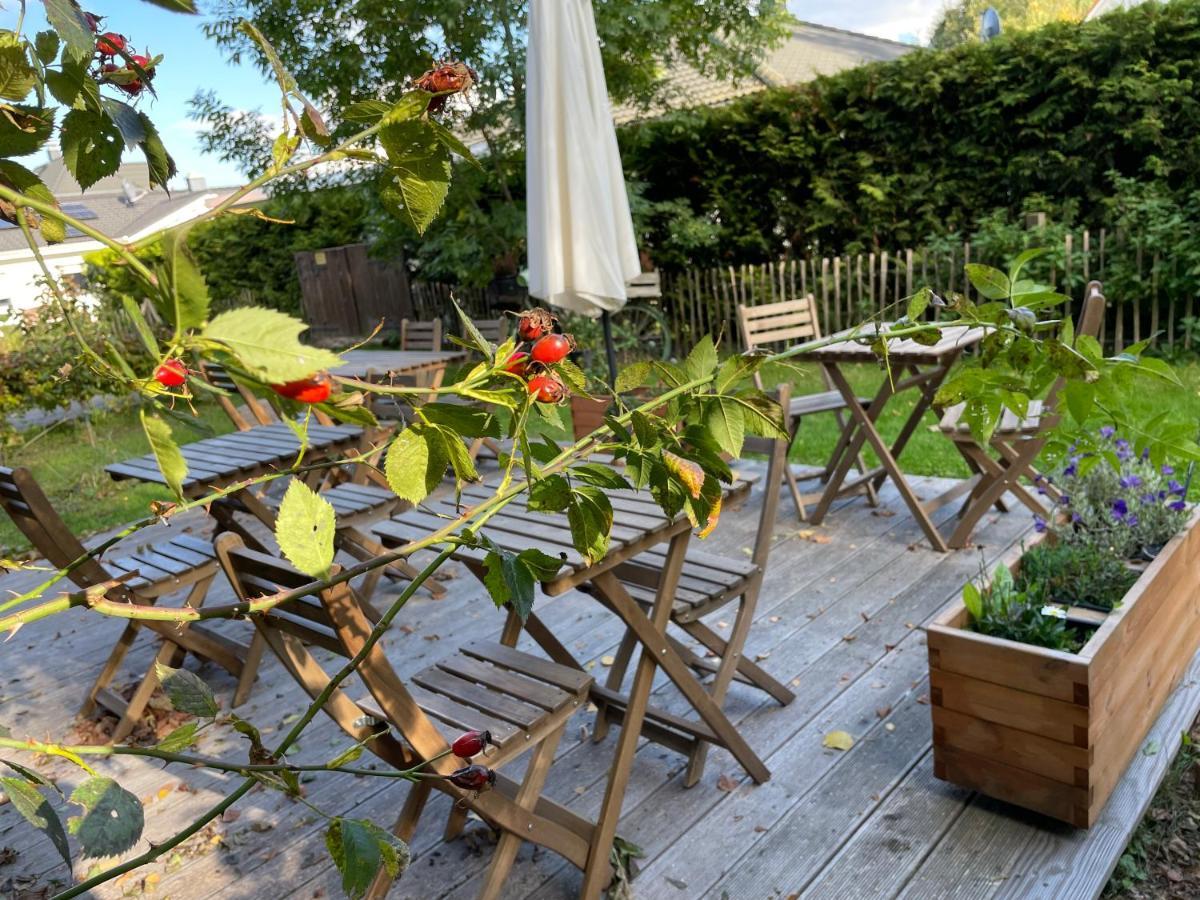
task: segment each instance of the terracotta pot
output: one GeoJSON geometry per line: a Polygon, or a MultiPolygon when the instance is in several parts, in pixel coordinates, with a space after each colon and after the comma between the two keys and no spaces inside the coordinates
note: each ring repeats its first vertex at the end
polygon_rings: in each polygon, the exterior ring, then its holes
{"type": "Polygon", "coordinates": [[[574,395],[569,398],[574,432],[576,440],[581,439],[601,427],[610,405],[608,399],[593,399],[574,395]]]}

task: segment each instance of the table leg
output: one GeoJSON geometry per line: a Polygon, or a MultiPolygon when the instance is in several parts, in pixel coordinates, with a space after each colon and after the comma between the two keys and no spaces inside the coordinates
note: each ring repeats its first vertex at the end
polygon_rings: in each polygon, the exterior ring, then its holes
{"type": "MultiPolygon", "coordinates": [[[[961,353],[942,363],[932,370],[923,373],[915,366],[911,367],[915,377],[924,374],[929,378],[922,386],[919,398],[912,412],[899,433],[891,448],[891,453],[894,458],[898,459],[925,414],[931,407],[935,394],[947,377],[953,364],[961,353]]],[[[881,473],[872,483],[877,490],[886,478],[886,473],[881,473]]]]}
{"type": "MultiPolygon", "coordinates": [[[[934,549],[945,552],[949,549],[947,545],[906,480],[890,450],[874,426],[874,421],[860,408],[852,407],[851,411],[854,418],[858,420],[866,439],[871,445],[886,471],[896,485],[901,495],[922,528],[934,549]]],[[[833,376],[839,383],[839,389],[844,391],[849,390],[849,385],[841,371],[834,370],[833,376]]]]}
{"type": "Polygon", "coordinates": [[[873,424],[895,391],[891,379],[884,380],[866,411],[858,404],[856,395],[837,366],[831,363],[824,363],[824,367],[838,391],[842,394],[850,409],[851,421],[840,437],[835,448],[835,455],[840,447],[841,456],[809,521],[814,525],[819,525],[840,492],[841,487],[868,437],[862,426],[863,421],[873,430],[873,424]]]}
{"type": "MultiPolygon", "coordinates": [[[[598,897],[606,885],[600,881],[605,876],[633,760],[638,745],[642,725],[653,682],[656,659],[644,647],[636,667],[631,691],[590,850],[580,895],[587,900],[598,897]]],[[[665,635],[691,532],[684,531],[671,538],[652,613],[654,629],[665,635]]],[[[616,581],[611,572],[605,572],[599,579],[616,581]]]]}

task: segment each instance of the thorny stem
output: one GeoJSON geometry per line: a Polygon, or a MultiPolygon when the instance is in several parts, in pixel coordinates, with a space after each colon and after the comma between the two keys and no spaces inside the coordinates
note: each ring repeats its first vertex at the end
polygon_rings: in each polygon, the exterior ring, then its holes
{"type": "MultiPolygon", "coordinates": [[[[375,626],[359,651],[334,675],[293,726],[272,754],[276,758],[282,757],[346,678],[353,673],[384,634],[396,616],[420,587],[449,557],[452,551],[446,548],[416,575],[375,626]]],[[[206,811],[187,827],[161,843],[154,844],[144,853],[80,883],[55,896],[52,900],[67,900],[80,895],[127,872],[152,862],[200,831],[204,826],[222,814],[260,782],[256,775],[246,778],[231,794],[206,811]]]]}

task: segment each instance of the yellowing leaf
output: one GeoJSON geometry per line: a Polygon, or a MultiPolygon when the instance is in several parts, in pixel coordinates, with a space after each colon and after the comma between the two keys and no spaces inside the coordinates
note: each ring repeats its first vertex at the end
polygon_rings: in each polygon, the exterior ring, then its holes
{"type": "Polygon", "coordinates": [[[710,510],[708,521],[700,532],[698,532],[698,537],[702,539],[707,538],[713,531],[719,522],[722,504],[722,499],[719,495],[715,501],[710,510]]]}
{"type": "Polygon", "coordinates": [[[847,751],[853,747],[854,743],[854,738],[848,733],[840,730],[831,732],[825,735],[822,743],[825,748],[847,751]]]}
{"type": "Polygon", "coordinates": [[[327,577],[334,558],[334,534],[336,526],[336,516],[333,507],[299,479],[293,479],[282,501],[276,523],[275,537],[284,555],[301,572],[314,577],[327,577]]]}
{"type": "Polygon", "coordinates": [[[706,476],[704,471],[699,464],[664,450],[662,456],[665,464],[670,472],[679,478],[694,499],[699,499],[706,476]]]}

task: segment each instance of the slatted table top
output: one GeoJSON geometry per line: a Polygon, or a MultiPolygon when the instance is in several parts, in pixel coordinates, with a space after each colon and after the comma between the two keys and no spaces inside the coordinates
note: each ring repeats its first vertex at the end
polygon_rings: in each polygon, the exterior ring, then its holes
{"type": "MultiPolygon", "coordinates": [[[[978,343],[985,335],[985,329],[961,325],[942,326],[942,335],[936,344],[924,345],[910,338],[888,341],[888,353],[895,363],[936,364],[978,343]]],[[[867,340],[866,344],[848,341],[815,348],[798,358],[804,360],[825,363],[858,362],[871,362],[877,358],[869,343],[873,338],[873,333],[863,328],[859,336],[867,340]]],[[[850,335],[852,330],[838,332],[834,337],[850,335]]],[[[890,327],[891,323],[884,323],[885,328],[890,327]]]]}
{"type": "MultiPolygon", "coordinates": [[[[188,473],[182,483],[185,493],[194,494],[204,489],[223,485],[290,465],[295,460],[300,446],[298,438],[284,423],[278,423],[201,440],[179,447],[188,465],[188,473]]],[[[346,425],[326,426],[310,423],[308,427],[308,446],[306,456],[324,457],[352,446],[361,440],[362,432],[359,427],[346,425]]],[[[165,485],[165,480],[153,455],[147,454],[106,466],[105,471],[116,480],[132,479],[165,485]]]]}
{"type": "MultiPolygon", "coordinates": [[[[520,496],[487,522],[485,532],[488,538],[504,549],[516,553],[529,549],[538,549],[563,560],[563,568],[556,578],[543,584],[543,590],[550,596],[561,594],[646,547],[661,543],[687,518],[681,513],[674,517],[667,516],[647,492],[616,490],[605,492],[614,507],[614,519],[608,552],[603,560],[591,565],[573,546],[566,514],[529,510],[526,496],[520,496]]],[[[415,541],[446,525],[447,521],[458,514],[458,508],[451,499],[441,499],[404,512],[374,527],[375,534],[394,545],[415,541]]],[[[723,503],[734,507],[749,494],[751,484],[749,480],[739,480],[725,488],[723,503]]],[[[463,493],[464,503],[478,503],[492,496],[491,489],[482,485],[469,486],[463,493]]],[[[487,553],[479,548],[459,547],[454,554],[458,559],[481,562],[487,553]]]]}
{"type": "Polygon", "coordinates": [[[364,379],[370,374],[383,376],[389,374],[403,375],[435,369],[465,361],[469,355],[464,350],[439,351],[353,350],[342,354],[344,364],[330,371],[333,375],[347,378],[364,379]]]}

